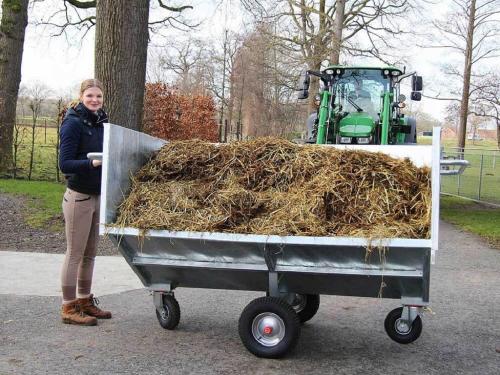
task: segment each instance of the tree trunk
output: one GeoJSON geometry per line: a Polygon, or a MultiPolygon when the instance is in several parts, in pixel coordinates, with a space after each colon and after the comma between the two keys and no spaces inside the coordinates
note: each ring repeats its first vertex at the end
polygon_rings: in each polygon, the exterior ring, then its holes
{"type": "Polygon", "coordinates": [[[345,10],[346,0],[337,0],[336,3],[334,32],[332,40],[332,49],[330,55],[330,63],[335,65],[339,64],[342,40],[342,33],[344,26],[345,10]]]}
{"type": "Polygon", "coordinates": [[[496,122],[497,128],[497,148],[500,149],[500,121],[497,116],[496,122]]]}
{"type": "MultiPolygon", "coordinates": [[[[312,113],[316,112],[317,108],[315,103],[314,102],[314,98],[319,92],[320,85],[319,78],[311,75],[310,78],[309,94],[308,103],[308,115],[312,113]]],[[[309,68],[310,70],[319,71],[321,67],[321,61],[317,61],[313,62],[309,68]]]]}
{"type": "MultiPolygon", "coordinates": [[[[311,56],[312,63],[311,70],[319,71],[321,68],[321,62],[327,58],[325,46],[324,44],[326,31],[326,0],[320,0],[318,5],[319,17],[319,26],[317,34],[314,38],[313,48],[314,56],[311,56]]],[[[318,94],[320,85],[318,77],[311,76],[308,105],[308,115],[316,111],[316,107],[314,99],[317,94],[318,94]]]]}
{"type": "Polygon", "coordinates": [[[34,160],[35,142],[36,122],[37,122],[38,110],[33,110],[32,113],[32,124],[31,143],[30,158],[29,167],[28,180],[31,180],[32,176],[33,166],[34,160]]]}
{"type": "Polygon", "coordinates": [[[0,174],[4,174],[11,167],[12,161],[12,151],[13,133],[16,116],[16,105],[21,77],[21,67],[24,41],[25,31],[28,19],[28,0],[3,0],[2,5],[2,17],[0,27],[0,174]]]}
{"type": "Polygon", "coordinates": [[[463,80],[463,89],[460,107],[458,137],[458,144],[459,152],[463,151],[465,147],[465,143],[467,126],[467,121],[469,112],[468,108],[469,104],[472,63],[473,42],[475,22],[476,4],[476,0],[472,0],[470,4],[467,34],[463,80]]]}
{"type": "Polygon", "coordinates": [[[95,76],[103,82],[104,87],[105,107],[108,112],[110,122],[139,131],[142,127],[148,40],[149,36],[148,31],[149,1],[111,0],[98,0],[96,6],[95,76]]]}

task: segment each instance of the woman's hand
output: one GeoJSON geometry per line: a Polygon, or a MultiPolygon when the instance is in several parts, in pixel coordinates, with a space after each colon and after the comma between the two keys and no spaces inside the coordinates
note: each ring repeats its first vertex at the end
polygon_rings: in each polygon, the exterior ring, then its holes
{"type": "Polygon", "coordinates": [[[97,167],[102,165],[102,161],[100,160],[92,160],[92,166],[96,168],[97,167]]]}

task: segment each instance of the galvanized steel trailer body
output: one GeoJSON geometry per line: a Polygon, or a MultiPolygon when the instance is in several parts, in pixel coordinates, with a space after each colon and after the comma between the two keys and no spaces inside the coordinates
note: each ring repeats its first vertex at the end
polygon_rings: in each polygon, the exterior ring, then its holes
{"type": "Polygon", "coordinates": [[[310,319],[317,309],[320,294],[399,299],[403,308],[393,310],[386,319],[385,328],[390,337],[401,343],[413,342],[420,335],[421,327],[420,315],[429,302],[429,288],[430,270],[438,242],[440,154],[439,138],[440,132],[436,127],[432,146],[409,145],[403,146],[373,145],[369,146],[331,145],[320,147],[335,147],[345,149],[359,149],[386,153],[395,157],[409,157],[417,166],[430,165],[432,172],[432,222],[430,239],[386,239],[370,242],[364,238],[334,237],[277,236],[199,232],[176,232],[164,230],[149,230],[142,239],[139,229],[110,227],[116,218],[116,208],[130,188],[130,176],[147,162],[151,154],[167,142],[148,135],[106,123],[104,137],[100,229],[101,234],[108,234],[130,266],[146,287],[152,291],[159,321],[164,328],[173,329],[177,324],[181,314],[172,291],[178,287],[264,291],[269,297],[256,300],[247,306],[240,319],[240,335],[246,347],[258,356],[275,358],[284,355],[296,342],[300,328],[295,327],[296,314],[303,321],[310,319]],[[273,331],[272,325],[264,327],[258,324],[271,320],[279,332],[273,331]],[[308,317],[301,315],[301,308],[309,309],[308,317]],[[268,331],[269,337],[255,337],[256,332],[265,335],[268,331]]]}

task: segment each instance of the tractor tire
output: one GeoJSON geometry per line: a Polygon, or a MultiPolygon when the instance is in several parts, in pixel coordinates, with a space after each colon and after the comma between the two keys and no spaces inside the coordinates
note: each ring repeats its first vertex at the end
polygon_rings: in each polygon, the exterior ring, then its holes
{"type": "Polygon", "coordinates": [[[316,143],[317,127],[318,116],[316,112],[309,114],[311,115],[307,118],[306,127],[307,125],[306,143],[316,143]]]}
{"type": "Polygon", "coordinates": [[[417,142],[417,134],[416,123],[416,119],[412,117],[408,117],[407,120],[407,125],[409,125],[411,129],[409,134],[405,134],[405,144],[416,144],[417,142]]]}

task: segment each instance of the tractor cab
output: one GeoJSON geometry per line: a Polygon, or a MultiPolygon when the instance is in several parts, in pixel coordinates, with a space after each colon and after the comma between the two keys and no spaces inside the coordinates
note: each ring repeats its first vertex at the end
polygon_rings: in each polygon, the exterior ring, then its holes
{"type": "Polygon", "coordinates": [[[405,117],[401,112],[406,98],[400,94],[400,83],[402,79],[412,76],[412,100],[421,100],[422,78],[413,73],[407,74],[395,67],[390,66],[382,67],[351,67],[332,65],[320,72],[310,71],[305,72],[299,84],[299,98],[307,98],[310,79],[309,74],[320,78],[320,103],[317,113],[310,116],[314,121],[314,129],[311,133],[312,142],[317,143],[366,144],[391,144],[416,143],[416,128],[414,119],[405,117]]]}

